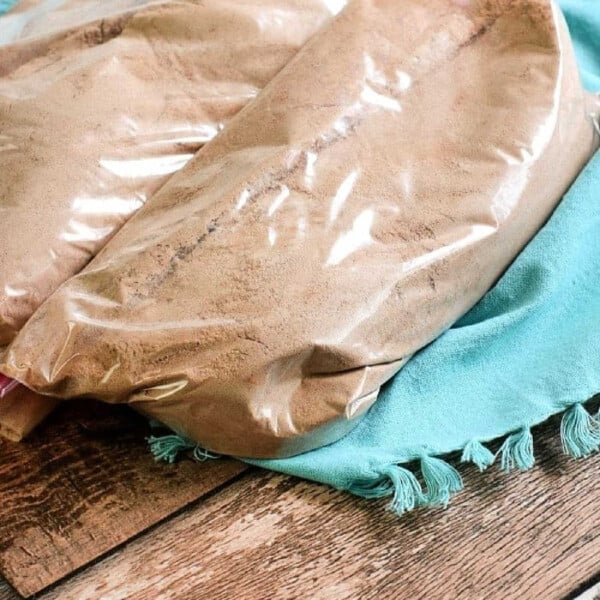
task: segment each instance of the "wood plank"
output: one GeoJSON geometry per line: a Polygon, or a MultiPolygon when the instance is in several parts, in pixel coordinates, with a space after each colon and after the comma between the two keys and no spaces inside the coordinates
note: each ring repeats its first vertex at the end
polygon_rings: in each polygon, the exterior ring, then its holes
{"type": "Polygon", "coordinates": [[[170,520],[44,595],[42,600],[125,598],[129,600],[193,598],[197,600],[260,599],[378,599],[477,600],[485,598],[554,600],[576,590],[600,570],[600,456],[578,461],[562,456],[555,421],[536,433],[537,467],[528,473],[505,475],[494,468],[482,475],[470,466],[463,468],[467,489],[455,498],[449,510],[422,510],[399,518],[384,511],[381,502],[361,500],[323,486],[261,471],[248,474],[207,501],[170,520]]]}
{"type": "Polygon", "coordinates": [[[155,462],[149,452],[144,439],[150,432],[146,420],[124,407],[110,407],[99,404],[75,404],[63,407],[24,444],[0,440],[0,572],[24,597],[36,593],[138,534],[243,472],[248,467],[233,460],[210,460],[200,464],[185,460],[173,465],[155,462]]]}

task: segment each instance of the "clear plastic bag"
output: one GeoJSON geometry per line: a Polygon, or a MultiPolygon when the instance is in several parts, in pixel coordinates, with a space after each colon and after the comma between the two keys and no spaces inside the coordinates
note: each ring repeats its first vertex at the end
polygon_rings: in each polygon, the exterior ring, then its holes
{"type": "MultiPolygon", "coordinates": [[[[171,174],[183,166],[203,143],[213,138],[225,125],[344,3],[327,0],[213,0],[202,2],[186,0],[23,0],[6,16],[0,19],[0,293],[0,346],[8,344],[29,316],[65,279],[78,272],[118,229],[171,174]]],[[[30,392],[10,386],[0,398],[0,429],[14,438],[28,433],[47,412],[30,392]]]]}
{"type": "Polygon", "coordinates": [[[0,346],[8,344],[33,311],[66,279],[79,271],[145,201],[235,114],[292,58],[299,48],[333,14],[330,0],[164,0],[41,0],[27,9],[0,19],[0,280],[0,346]]]}
{"type": "Polygon", "coordinates": [[[1,400],[13,391],[19,384],[18,382],[5,376],[0,373],[0,400],[1,400]]]}
{"type": "Polygon", "coordinates": [[[83,272],[69,280],[34,315],[2,357],[0,370],[37,390],[59,397],[93,396],[109,402],[126,402],[214,451],[241,456],[269,457],[290,455],[326,444],[346,433],[376,400],[379,388],[415,353],[463,315],[489,288],[547,218],[597,143],[564,21],[555,5],[543,0],[460,2],[452,0],[354,0],[332,23],[310,41],[266,89],[137,213],[83,272]]]}
{"type": "Polygon", "coordinates": [[[13,441],[20,441],[25,437],[42,421],[53,411],[59,402],[59,399],[39,395],[13,380],[0,376],[0,436],[13,441]]]}

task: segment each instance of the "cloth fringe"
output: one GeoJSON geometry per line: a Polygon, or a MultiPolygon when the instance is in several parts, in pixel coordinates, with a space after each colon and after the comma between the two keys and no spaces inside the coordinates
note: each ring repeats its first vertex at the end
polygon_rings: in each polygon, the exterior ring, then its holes
{"type": "MultiPolygon", "coordinates": [[[[392,511],[400,515],[417,507],[447,506],[452,496],[463,488],[462,479],[454,468],[438,457],[422,456],[421,461],[422,476],[428,491],[423,493],[421,486],[413,473],[404,467],[393,465],[386,467],[379,478],[372,481],[357,482],[345,489],[351,493],[366,498],[380,498],[392,495],[393,499],[389,506],[392,511]]],[[[501,469],[506,472],[516,469],[522,471],[532,468],[535,462],[533,447],[533,436],[528,426],[507,436],[497,453],[493,453],[478,440],[471,440],[462,448],[461,463],[472,462],[481,472],[493,464],[500,455],[501,469]]],[[[596,415],[591,415],[582,403],[575,403],[564,411],[560,428],[561,441],[564,453],[574,458],[586,457],[600,450],[600,408],[596,415]]]]}
{"type": "Polygon", "coordinates": [[[599,450],[600,444],[600,424],[596,418],[589,414],[582,404],[575,404],[565,412],[562,419],[560,431],[563,451],[574,458],[586,457],[599,450]]]}
{"type": "Polygon", "coordinates": [[[433,456],[423,455],[421,459],[421,472],[427,488],[426,500],[426,504],[430,506],[439,506],[447,507],[450,500],[451,495],[463,489],[463,482],[461,477],[457,470],[442,459],[433,456]]]}
{"type": "Polygon", "coordinates": [[[520,431],[508,436],[499,451],[501,458],[501,469],[508,473],[515,468],[521,471],[524,471],[532,468],[535,462],[533,447],[533,437],[530,428],[526,427],[520,431]]]}
{"type": "Polygon", "coordinates": [[[390,465],[382,471],[380,476],[372,480],[357,481],[351,484],[347,491],[357,496],[368,499],[383,498],[391,495],[392,499],[387,508],[399,516],[425,503],[425,497],[420,484],[416,477],[410,470],[398,465],[390,465]]]}
{"type": "MultiPolygon", "coordinates": [[[[357,496],[368,499],[392,497],[387,509],[400,516],[419,507],[447,507],[452,496],[463,489],[463,481],[458,471],[442,458],[423,453],[420,460],[421,479],[426,486],[423,487],[416,475],[409,469],[398,464],[389,464],[372,477],[349,483],[345,490],[357,496]]],[[[497,453],[493,453],[478,440],[471,440],[462,448],[461,462],[472,462],[481,472],[491,466],[499,455],[501,469],[507,473],[515,469],[522,471],[532,468],[535,462],[533,447],[533,436],[529,426],[507,436],[497,453]]],[[[591,415],[581,403],[575,403],[564,411],[560,428],[561,441],[564,453],[574,458],[582,458],[600,450],[600,409],[597,415],[591,415]]],[[[146,438],[155,460],[173,463],[185,453],[198,462],[221,457],[206,450],[191,440],[176,434],[146,438]]]]}
{"type": "Polygon", "coordinates": [[[197,444],[193,441],[177,434],[169,434],[162,436],[151,436],[145,439],[149,445],[150,450],[156,461],[163,461],[171,464],[175,462],[183,453],[191,451],[192,458],[197,462],[203,462],[208,459],[215,459],[221,456],[211,453],[197,444]]]}
{"type": "Polygon", "coordinates": [[[476,465],[481,473],[494,463],[495,458],[494,454],[477,440],[472,440],[464,447],[461,458],[461,462],[470,462],[476,465]]]}

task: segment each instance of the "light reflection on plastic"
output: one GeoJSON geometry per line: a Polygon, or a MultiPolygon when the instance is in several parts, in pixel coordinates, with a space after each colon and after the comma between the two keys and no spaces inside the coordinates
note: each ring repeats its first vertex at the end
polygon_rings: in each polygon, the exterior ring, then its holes
{"type": "Polygon", "coordinates": [[[396,70],[397,82],[397,86],[400,91],[405,91],[409,89],[412,84],[412,79],[409,74],[405,72],[400,70],[396,70]]]}
{"type": "Polygon", "coordinates": [[[339,187],[332,201],[330,209],[330,222],[333,222],[337,217],[341,209],[352,191],[358,176],[358,170],[354,170],[347,176],[339,187]]]}
{"type": "Polygon", "coordinates": [[[18,381],[15,380],[0,374],[0,400],[9,394],[9,393],[20,385],[18,381]]]}
{"type": "MultiPolygon", "coordinates": [[[[160,144],[170,147],[175,143],[181,145],[185,144],[198,147],[198,149],[203,145],[215,137],[218,133],[224,129],[224,123],[212,124],[203,124],[199,123],[194,127],[195,135],[177,136],[177,130],[168,130],[169,137],[161,139],[153,139],[148,145],[156,147],[160,144]]],[[[257,93],[253,92],[239,96],[250,99],[255,97],[257,93]]]]}
{"type": "Polygon", "coordinates": [[[143,205],[145,200],[145,196],[134,198],[136,199],[115,196],[113,197],[102,197],[97,198],[83,197],[78,197],[74,199],[72,205],[73,211],[80,214],[93,215],[129,215],[143,205]]]}
{"type": "Polygon", "coordinates": [[[512,166],[517,165],[521,163],[520,159],[499,148],[495,148],[495,153],[507,164],[512,166]]]}
{"type": "Polygon", "coordinates": [[[277,210],[286,199],[290,196],[290,192],[289,188],[285,185],[283,185],[281,191],[275,198],[272,203],[269,207],[268,212],[268,216],[271,217],[277,210]]]}
{"type": "MultiPolygon", "coordinates": [[[[346,114],[338,118],[333,125],[333,129],[339,136],[346,136],[348,132],[349,126],[352,122],[354,116],[359,115],[363,112],[363,108],[360,102],[355,102],[346,112],[346,114]]],[[[330,140],[327,135],[322,135],[321,139],[326,142],[330,140]]]]}
{"type": "Polygon", "coordinates": [[[60,238],[65,241],[70,242],[82,242],[103,240],[114,232],[114,226],[98,227],[90,227],[88,224],[82,223],[74,219],[71,219],[68,224],[68,230],[61,234],[60,238]]]}
{"type": "Polygon", "coordinates": [[[102,378],[100,383],[103,384],[107,384],[110,379],[115,371],[121,366],[121,362],[119,361],[116,363],[111,367],[110,367],[102,378]]]}
{"type": "Polygon", "coordinates": [[[413,183],[412,174],[410,170],[403,170],[400,175],[400,183],[402,187],[403,192],[406,198],[410,198],[412,196],[413,188],[413,183]]]}
{"type": "Polygon", "coordinates": [[[490,225],[478,224],[470,226],[470,231],[468,235],[462,236],[454,241],[443,246],[404,262],[402,268],[405,273],[424,268],[433,263],[446,258],[458,251],[492,235],[497,231],[496,227],[490,225]]]}
{"type": "Polygon", "coordinates": [[[367,79],[372,82],[383,86],[387,85],[387,80],[384,74],[379,70],[378,70],[372,57],[365,53],[364,58],[364,64],[366,76],[367,79]]]}
{"type": "Polygon", "coordinates": [[[111,173],[120,177],[128,178],[149,177],[171,174],[181,169],[194,155],[190,153],[178,155],[126,160],[118,160],[100,159],[100,165],[111,173]]]}
{"type": "Polygon", "coordinates": [[[372,242],[372,238],[370,234],[374,219],[374,213],[373,209],[367,209],[359,214],[355,219],[351,230],[343,234],[334,244],[327,260],[327,265],[337,265],[351,254],[363,247],[368,245],[372,242]]]}
{"type": "Polygon", "coordinates": [[[369,86],[365,84],[361,93],[361,98],[364,102],[397,112],[401,112],[402,108],[398,100],[378,93],[369,86]]]}
{"type": "Polygon", "coordinates": [[[175,394],[185,388],[188,384],[188,379],[181,379],[181,380],[165,384],[162,384],[146,388],[144,391],[146,396],[151,396],[153,399],[158,400],[168,397],[175,394]]]}
{"type": "Polygon", "coordinates": [[[270,12],[266,10],[261,12],[255,17],[255,21],[261,31],[265,31],[269,29],[274,25],[278,27],[282,27],[284,23],[285,19],[281,14],[285,14],[284,11],[275,9],[270,12]]]}
{"type": "Polygon", "coordinates": [[[499,187],[491,202],[491,209],[497,225],[498,226],[505,222],[511,214],[516,206],[524,191],[528,180],[528,171],[521,169],[516,170],[512,170],[511,177],[504,182],[499,187]]]}
{"type": "Polygon", "coordinates": [[[250,197],[250,192],[248,189],[244,189],[240,195],[238,200],[236,204],[236,210],[239,211],[243,208],[250,197]]]}
{"type": "Polygon", "coordinates": [[[323,0],[324,3],[328,10],[334,15],[340,12],[346,5],[348,0],[323,0]]]}
{"type": "Polygon", "coordinates": [[[306,154],[305,182],[309,186],[311,185],[315,176],[315,167],[317,160],[317,152],[307,151],[306,154]]]}
{"type": "Polygon", "coordinates": [[[5,285],[4,290],[4,295],[7,297],[22,297],[27,296],[27,290],[22,288],[17,288],[10,285],[5,285]]]}
{"type": "Polygon", "coordinates": [[[277,232],[274,227],[269,226],[268,235],[269,242],[270,246],[274,246],[277,239],[277,232]]]}
{"type": "MultiPolygon", "coordinates": [[[[114,330],[129,332],[141,332],[156,331],[159,325],[161,330],[167,332],[182,329],[207,329],[213,327],[223,327],[228,326],[233,327],[239,325],[236,319],[223,317],[213,318],[209,318],[183,319],[175,321],[165,321],[149,323],[130,321],[114,321],[110,317],[104,318],[94,318],[87,313],[84,306],[81,310],[76,303],[69,303],[67,307],[66,313],[72,315],[73,320],[78,324],[91,326],[109,331],[114,330]]],[[[68,322],[69,333],[66,342],[71,334],[74,322],[68,322]]],[[[82,303],[90,298],[80,297],[82,303]]],[[[98,304],[98,298],[94,298],[94,303],[98,304]]],[[[103,298],[99,300],[104,304],[103,298]]]]}
{"type": "Polygon", "coordinates": [[[306,220],[303,216],[298,219],[298,227],[297,227],[299,235],[298,237],[303,238],[305,237],[306,233],[306,220]]]}

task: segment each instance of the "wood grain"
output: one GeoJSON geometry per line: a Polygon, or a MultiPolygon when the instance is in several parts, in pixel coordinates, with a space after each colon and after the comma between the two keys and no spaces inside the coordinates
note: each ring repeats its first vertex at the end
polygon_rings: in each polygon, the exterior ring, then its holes
{"type": "Polygon", "coordinates": [[[247,467],[233,460],[213,460],[200,464],[185,460],[173,465],[157,464],[149,453],[144,440],[149,431],[146,421],[127,409],[88,403],[62,407],[24,444],[0,440],[0,572],[24,597],[36,593],[196,500],[244,471],[247,467]]]}
{"type": "Polygon", "coordinates": [[[162,599],[310,599],[477,600],[554,600],[576,590],[600,570],[600,455],[578,461],[562,456],[555,421],[535,433],[538,464],[531,472],[504,475],[495,467],[482,475],[470,466],[461,468],[468,488],[456,497],[448,510],[422,510],[399,518],[383,510],[382,502],[360,500],[324,486],[264,472],[252,472],[210,498],[131,543],[43,596],[43,600],[125,598],[129,600],[162,599]]]}

